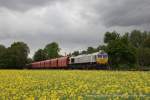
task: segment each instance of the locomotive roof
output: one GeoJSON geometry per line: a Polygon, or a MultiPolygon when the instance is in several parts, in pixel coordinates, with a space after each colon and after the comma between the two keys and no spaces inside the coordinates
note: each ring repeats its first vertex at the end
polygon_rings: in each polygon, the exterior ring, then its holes
{"type": "Polygon", "coordinates": [[[108,54],[106,52],[99,50],[101,51],[90,54],[86,54],[75,56],[70,57],[72,58],[76,58],[84,56],[91,56],[101,54],[108,54]]]}
{"type": "Polygon", "coordinates": [[[97,52],[95,53],[90,54],[86,54],[75,56],[70,57],[72,58],[76,58],[84,56],[91,56],[99,54],[101,52],[97,52]]]}

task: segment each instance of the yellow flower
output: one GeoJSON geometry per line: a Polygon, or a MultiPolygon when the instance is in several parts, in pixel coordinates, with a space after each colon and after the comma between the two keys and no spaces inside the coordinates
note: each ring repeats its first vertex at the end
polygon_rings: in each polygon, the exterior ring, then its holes
{"type": "Polygon", "coordinates": [[[95,97],[99,99],[104,98],[102,97],[110,98],[110,99],[114,97],[117,99],[124,98],[129,98],[129,96],[133,96],[136,99],[141,98],[141,97],[145,99],[150,95],[150,72],[122,71],[105,71],[95,70],[89,71],[85,70],[0,70],[0,99],[3,100],[12,100],[10,99],[19,100],[44,100],[48,99],[55,100],[64,99],[71,100],[69,99],[77,100],[81,100],[91,98],[89,99],[94,99],[95,97]]]}
{"type": "Polygon", "coordinates": [[[83,97],[82,96],[78,96],[78,100],[83,100],[83,97]]]}

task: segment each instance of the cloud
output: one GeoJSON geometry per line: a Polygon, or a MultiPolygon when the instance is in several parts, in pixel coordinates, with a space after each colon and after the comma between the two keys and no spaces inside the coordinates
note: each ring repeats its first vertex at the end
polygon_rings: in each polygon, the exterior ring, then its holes
{"type": "Polygon", "coordinates": [[[31,9],[35,7],[39,7],[52,4],[58,1],[62,1],[61,2],[65,0],[0,0],[0,7],[8,8],[8,9],[20,11],[25,11],[31,9]]]}
{"type": "Polygon", "coordinates": [[[89,46],[94,46],[98,45],[103,42],[101,41],[102,35],[100,35],[99,29],[104,29],[102,28],[95,27],[95,25],[91,23],[89,19],[82,16],[80,14],[86,10],[81,7],[77,7],[80,5],[73,3],[74,7],[70,8],[71,7],[70,3],[66,3],[62,5],[61,3],[57,3],[54,5],[48,6],[32,9],[28,11],[22,13],[17,11],[13,11],[8,9],[1,9],[0,18],[0,22],[3,24],[0,24],[0,35],[1,43],[5,43],[5,45],[9,46],[11,42],[18,41],[23,41],[29,44],[31,51],[31,55],[39,48],[44,48],[45,45],[50,42],[55,41],[59,43],[63,52],[63,50],[67,52],[72,52],[72,50],[77,50],[85,48],[89,46]],[[95,36],[96,33],[99,37],[95,36]]]}
{"type": "Polygon", "coordinates": [[[31,55],[33,55],[35,51],[39,48],[43,48],[48,43],[55,41],[59,43],[61,48],[62,48],[62,52],[67,52],[67,53],[71,52],[75,50],[85,49],[89,46],[97,46],[103,43],[103,36],[106,31],[113,31],[115,30],[120,32],[120,33],[133,30],[134,29],[146,30],[150,30],[150,22],[149,15],[148,11],[150,10],[149,4],[149,0],[113,0],[115,1],[109,0],[8,0],[0,0],[0,43],[4,44],[8,46],[15,41],[23,41],[27,43],[30,47],[31,51],[31,55]]]}
{"type": "Polygon", "coordinates": [[[96,13],[99,13],[102,21],[103,21],[104,25],[108,26],[106,27],[119,26],[133,26],[131,25],[139,26],[145,24],[150,24],[150,13],[148,13],[150,9],[150,1],[148,0],[113,0],[115,1],[110,0],[106,0],[107,3],[105,3],[100,7],[99,8],[96,13]],[[103,9],[104,11],[101,10],[103,9]]]}

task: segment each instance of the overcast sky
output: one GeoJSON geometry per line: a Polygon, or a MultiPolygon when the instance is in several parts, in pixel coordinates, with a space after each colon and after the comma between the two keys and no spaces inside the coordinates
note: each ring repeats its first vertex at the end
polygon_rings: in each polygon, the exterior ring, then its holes
{"type": "Polygon", "coordinates": [[[150,0],[0,0],[0,43],[8,47],[12,43],[16,41],[22,41],[28,44],[30,48],[31,52],[30,56],[32,56],[35,51],[39,48],[43,48],[48,43],[54,41],[58,42],[61,48],[61,53],[67,52],[68,53],[74,50],[86,49],[89,46],[97,46],[103,43],[103,36],[106,31],[111,31],[115,30],[121,33],[130,31],[134,29],[137,29],[149,31],[150,29],[150,0]]]}

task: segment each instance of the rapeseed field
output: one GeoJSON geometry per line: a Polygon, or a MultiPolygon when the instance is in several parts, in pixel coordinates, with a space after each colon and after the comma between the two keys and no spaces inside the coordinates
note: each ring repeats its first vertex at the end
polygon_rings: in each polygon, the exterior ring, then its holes
{"type": "Polygon", "coordinates": [[[117,100],[124,99],[145,99],[149,100],[150,98],[150,72],[146,72],[130,71],[97,71],[93,70],[91,71],[85,70],[87,71],[81,70],[0,70],[0,100],[67,100],[65,99],[72,100],[80,100],[107,99],[111,100],[112,99],[119,99],[117,100]]]}

